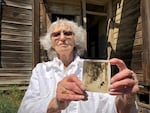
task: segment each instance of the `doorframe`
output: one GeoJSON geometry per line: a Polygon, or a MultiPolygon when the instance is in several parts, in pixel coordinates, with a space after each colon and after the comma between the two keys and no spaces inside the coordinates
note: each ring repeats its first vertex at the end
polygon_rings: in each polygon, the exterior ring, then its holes
{"type": "Polygon", "coordinates": [[[144,77],[143,75],[144,79],[144,84],[149,86],[150,84],[150,31],[149,33],[150,29],[150,20],[149,22],[150,18],[150,12],[149,14],[150,10],[150,0],[141,0],[141,10],[142,24],[142,28],[143,42],[143,46],[142,61],[143,65],[144,77]]]}
{"type": "Polygon", "coordinates": [[[32,0],[32,67],[34,68],[36,64],[40,62],[40,46],[39,42],[40,34],[40,0],[32,0]]]}

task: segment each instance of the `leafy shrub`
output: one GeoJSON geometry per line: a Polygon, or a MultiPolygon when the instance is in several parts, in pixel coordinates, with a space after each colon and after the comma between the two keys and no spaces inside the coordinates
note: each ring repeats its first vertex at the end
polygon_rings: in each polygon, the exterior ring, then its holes
{"type": "Polygon", "coordinates": [[[21,101],[24,94],[24,91],[20,91],[16,86],[14,86],[9,89],[11,90],[0,92],[0,113],[17,113],[18,109],[19,106],[21,101]]]}

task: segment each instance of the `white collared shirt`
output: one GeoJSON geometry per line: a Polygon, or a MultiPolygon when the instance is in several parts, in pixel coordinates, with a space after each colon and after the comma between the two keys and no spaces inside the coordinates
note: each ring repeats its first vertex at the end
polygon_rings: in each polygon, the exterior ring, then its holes
{"type": "MultiPolygon", "coordinates": [[[[55,59],[52,61],[41,63],[37,64],[37,65],[33,70],[29,86],[26,92],[19,109],[18,112],[19,113],[46,113],[47,111],[48,105],[53,98],[55,97],[56,93],[57,83],[65,77],[71,74],[75,74],[80,78],[78,79],[82,80],[82,70],[83,60],[79,58],[81,57],[76,57],[75,59],[69,66],[66,70],[64,70],[64,66],[62,62],[57,58],[53,58],[55,59]]],[[[91,92],[87,92],[88,94],[88,100],[86,101],[72,101],[67,108],[61,111],[61,113],[117,113],[115,102],[115,96],[112,96],[106,93],[99,93],[91,92]]]]}

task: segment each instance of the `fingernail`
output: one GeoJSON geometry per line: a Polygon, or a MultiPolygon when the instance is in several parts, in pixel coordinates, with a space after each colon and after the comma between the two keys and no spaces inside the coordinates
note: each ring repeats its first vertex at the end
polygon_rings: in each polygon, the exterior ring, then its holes
{"type": "Polygon", "coordinates": [[[84,99],[86,97],[82,95],[79,96],[80,99],[84,99]]]}
{"type": "Polygon", "coordinates": [[[109,88],[112,89],[113,87],[113,85],[110,85],[109,88]]]}
{"type": "Polygon", "coordinates": [[[111,89],[108,91],[112,92],[116,90],[115,89],[111,89]]]}
{"type": "Polygon", "coordinates": [[[113,83],[113,77],[110,81],[110,83],[113,83]]]}
{"type": "Polygon", "coordinates": [[[81,86],[81,89],[84,90],[85,90],[85,88],[82,84],[81,86]]]}

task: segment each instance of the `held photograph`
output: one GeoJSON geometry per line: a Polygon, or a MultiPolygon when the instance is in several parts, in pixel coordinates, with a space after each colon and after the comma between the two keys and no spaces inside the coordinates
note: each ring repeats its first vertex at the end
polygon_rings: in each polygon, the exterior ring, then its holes
{"type": "Polygon", "coordinates": [[[95,92],[99,92],[104,93],[108,92],[108,88],[110,84],[111,71],[110,64],[109,60],[95,60],[91,59],[93,60],[86,59],[85,61],[84,59],[83,68],[83,82],[84,86],[87,91],[95,92]]]}

